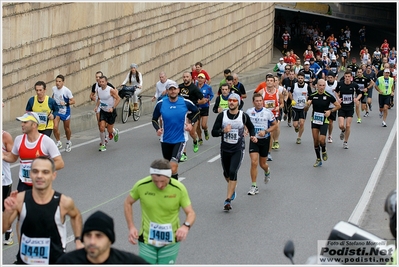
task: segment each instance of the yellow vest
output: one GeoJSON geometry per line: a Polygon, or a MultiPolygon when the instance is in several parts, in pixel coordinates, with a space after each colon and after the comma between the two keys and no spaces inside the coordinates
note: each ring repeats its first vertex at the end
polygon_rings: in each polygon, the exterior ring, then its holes
{"type": "Polygon", "coordinates": [[[49,96],[46,95],[44,101],[41,103],[38,102],[37,96],[38,95],[34,96],[34,100],[32,108],[32,111],[38,113],[40,121],[39,124],[38,129],[39,131],[47,129],[53,129],[53,120],[48,120],[48,115],[50,114],[51,110],[48,103],[49,101],[49,96]]]}
{"type": "Polygon", "coordinates": [[[390,95],[392,91],[394,80],[393,78],[389,77],[388,80],[388,88],[386,88],[385,80],[386,79],[382,76],[378,78],[378,88],[383,92],[382,95],[390,95]]]}

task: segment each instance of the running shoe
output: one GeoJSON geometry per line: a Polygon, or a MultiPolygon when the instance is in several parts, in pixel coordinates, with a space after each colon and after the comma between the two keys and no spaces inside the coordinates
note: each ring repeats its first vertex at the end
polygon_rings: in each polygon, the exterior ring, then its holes
{"type": "Polygon", "coordinates": [[[13,231],[6,231],[5,234],[5,239],[3,243],[5,245],[12,245],[13,243],[13,238],[12,240],[13,235],[13,231]]]}
{"type": "Polygon", "coordinates": [[[198,141],[197,143],[193,143],[193,152],[196,153],[198,152],[199,148],[198,141]]]}
{"type": "Polygon", "coordinates": [[[370,112],[371,110],[372,112],[372,104],[368,104],[370,112]]]}
{"type": "Polygon", "coordinates": [[[317,159],[314,165],[312,166],[314,167],[318,167],[322,166],[322,162],[321,159],[317,159]]]}
{"type": "Polygon", "coordinates": [[[331,143],[333,142],[333,140],[331,136],[328,136],[328,141],[326,142],[331,143]]]}
{"type": "Polygon", "coordinates": [[[288,117],[286,113],[285,115],[284,113],[283,120],[286,121],[288,117]]]}
{"type": "Polygon", "coordinates": [[[268,156],[267,161],[272,161],[273,160],[271,154],[272,153],[268,153],[268,156]]]}
{"type": "Polygon", "coordinates": [[[120,129],[114,128],[114,141],[117,142],[118,142],[119,138],[119,130],[120,129]]]}
{"type": "Polygon", "coordinates": [[[275,142],[273,140],[272,145],[272,149],[275,149],[275,142]]]}
{"type": "Polygon", "coordinates": [[[275,148],[273,149],[279,149],[280,148],[279,143],[277,140],[275,143],[275,148]]]}
{"type": "Polygon", "coordinates": [[[297,138],[296,143],[297,144],[301,144],[301,138],[297,138]]]}
{"type": "Polygon", "coordinates": [[[299,126],[298,126],[294,128],[296,133],[300,132],[299,131],[299,126]]]}
{"type": "Polygon", "coordinates": [[[235,200],[235,199],[237,195],[236,196],[236,191],[234,191],[230,199],[231,201],[235,200]]]}
{"type": "Polygon", "coordinates": [[[287,123],[288,127],[292,127],[291,121],[289,119],[287,123]]]}
{"type": "Polygon", "coordinates": [[[267,184],[270,180],[270,167],[268,167],[268,171],[264,173],[264,183],[267,184]]]}
{"type": "Polygon", "coordinates": [[[327,161],[328,159],[328,157],[327,152],[322,152],[322,157],[323,161],[327,161]]]}
{"type": "Polygon", "coordinates": [[[204,130],[205,140],[209,140],[209,134],[208,130],[204,130]]]}
{"type": "Polygon", "coordinates": [[[199,145],[202,145],[203,143],[203,139],[199,139],[198,141],[199,145]]]}
{"type": "Polygon", "coordinates": [[[383,114],[380,110],[379,117],[380,118],[384,117],[383,116],[383,114]]]}
{"type": "Polygon", "coordinates": [[[357,119],[357,123],[359,123],[359,125],[362,121],[360,117],[358,118],[357,119]]]}
{"type": "Polygon", "coordinates": [[[343,144],[343,148],[346,149],[348,149],[348,145],[347,142],[344,142],[343,144]]]}
{"type": "MultiPolygon", "coordinates": [[[[108,144],[108,139],[109,138],[105,137],[105,146],[109,145],[108,144]]],[[[100,144],[101,146],[101,143],[100,144]]]]}
{"type": "Polygon", "coordinates": [[[230,199],[226,199],[224,203],[224,211],[228,211],[232,209],[231,202],[231,200],[230,199]]]}
{"type": "Polygon", "coordinates": [[[114,139],[113,138],[113,133],[109,133],[108,138],[110,140],[114,139]]]}
{"type": "Polygon", "coordinates": [[[382,127],[387,127],[386,123],[384,122],[386,121],[382,121],[382,127]]]}
{"type": "Polygon", "coordinates": [[[71,151],[72,143],[71,141],[67,141],[66,143],[66,147],[65,151],[68,152],[70,152],[71,151]]]}
{"type": "Polygon", "coordinates": [[[254,195],[259,193],[259,190],[257,186],[252,185],[249,191],[248,190],[248,195],[254,195]]]}
{"type": "Polygon", "coordinates": [[[185,162],[188,158],[186,154],[182,153],[181,157],[180,158],[180,162],[185,162]]]}
{"type": "Polygon", "coordinates": [[[344,132],[345,131],[341,131],[340,135],[340,139],[343,140],[345,135],[344,132]]]}
{"type": "Polygon", "coordinates": [[[61,141],[57,141],[56,145],[60,150],[62,147],[62,142],[61,141]]]}
{"type": "Polygon", "coordinates": [[[100,145],[99,150],[101,152],[107,151],[106,150],[106,146],[104,145],[100,145]]]}
{"type": "Polygon", "coordinates": [[[364,115],[364,117],[368,117],[369,116],[369,112],[366,112],[364,115]]]}

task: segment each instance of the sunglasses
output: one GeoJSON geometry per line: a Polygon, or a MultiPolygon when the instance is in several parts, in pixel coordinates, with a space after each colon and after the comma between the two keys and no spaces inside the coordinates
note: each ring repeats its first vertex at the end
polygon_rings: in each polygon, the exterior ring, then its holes
{"type": "Polygon", "coordinates": [[[228,99],[229,102],[238,102],[238,100],[236,99],[228,99]]]}

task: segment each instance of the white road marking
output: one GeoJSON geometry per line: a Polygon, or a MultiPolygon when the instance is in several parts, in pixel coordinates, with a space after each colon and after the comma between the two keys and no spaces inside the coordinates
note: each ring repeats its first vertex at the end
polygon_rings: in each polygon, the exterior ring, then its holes
{"type": "MultiPolygon", "coordinates": [[[[152,122],[150,122],[130,128],[124,130],[119,132],[119,134],[127,132],[144,127],[150,125],[152,125],[152,122]]],[[[89,141],[84,142],[76,145],[73,145],[73,148],[75,148],[83,146],[91,143],[100,141],[100,137],[93,139],[89,141]]],[[[11,165],[10,168],[19,167],[20,164],[18,163],[11,165]]],[[[66,149],[61,149],[60,152],[64,152],[65,150],[66,149]]]]}
{"type": "Polygon", "coordinates": [[[216,156],[209,160],[208,159],[208,163],[210,163],[214,162],[220,158],[220,154],[216,156]]]}
{"type": "Polygon", "coordinates": [[[178,177],[178,181],[181,181],[187,179],[184,177],[178,177]]]}
{"type": "Polygon", "coordinates": [[[368,206],[378,181],[380,177],[390,149],[396,135],[397,129],[397,120],[396,118],[389,136],[385,145],[381,152],[380,156],[376,164],[365,188],[357,204],[348,221],[354,224],[359,225],[363,219],[364,214],[368,206]]]}

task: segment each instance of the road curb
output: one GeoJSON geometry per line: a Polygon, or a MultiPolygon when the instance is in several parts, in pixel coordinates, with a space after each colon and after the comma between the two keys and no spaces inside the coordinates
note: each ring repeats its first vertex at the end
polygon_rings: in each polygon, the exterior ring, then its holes
{"type": "MultiPolygon", "coordinates": [[[[72,134],[84,131],[98,127],[96,116],[94,110],[94,103],[90,102],[78,107],[73,107],[71,111],[72,113],[71,126],[72,134]]],[[[271,62],[264,66],[247,72],[239,73],[239,81],[245,85],[264,81],[266,73],[273,72],[273,69],[278,60],[281,55],[279,48],[273,47],[273,57],[271,62]]],[[[22,133],[21,130],[20,123],[16,121],[3,122],[3,128],[12,135],[13,138],[22,133]]],[[[144,115],[152,113],[155,103],[156,102],[152,102],[148,92],[143,92],[142,102],[143,104],[142,115],[144,115]]],[[[211,79],[217,82],[211,84],[214,93],[216,93],[219,87],[219,81],[223,79],[220,75],[211,79]]],[[[117,110],[118,117],[116,119],[116,123],[121,123],[121,113],[122,103],[119,103],[117,110]]],[[[60,125],[61,134],[63,135],[63,126],[60,125]]]]}

